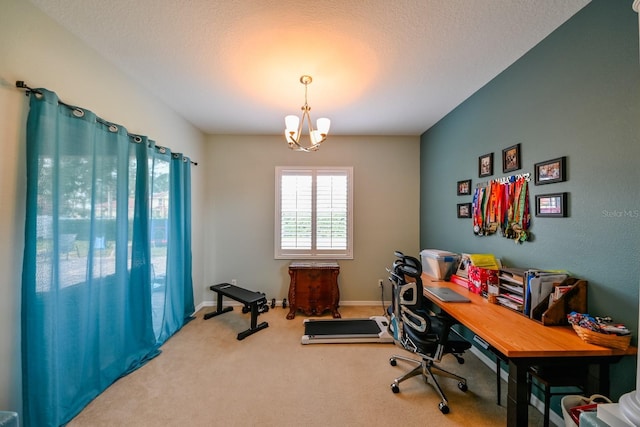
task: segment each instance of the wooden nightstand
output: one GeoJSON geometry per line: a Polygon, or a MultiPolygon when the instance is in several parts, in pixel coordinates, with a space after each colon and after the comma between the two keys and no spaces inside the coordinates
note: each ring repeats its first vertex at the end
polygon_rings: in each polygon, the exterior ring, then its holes
{"type": "Polygon", "coordinates": [[[288,298],[290,303],[290,310],[286,319],[294,319],[298,309],[309,315],[319,315],[327,311],[331,311],[334,319],[342,317],[338,311],[339,301],[339,290],[338,285],[339,265],[333,261],[320,262],[316,261],[296,261],[291,263],[289,267],[290,283],[288,298]]]}

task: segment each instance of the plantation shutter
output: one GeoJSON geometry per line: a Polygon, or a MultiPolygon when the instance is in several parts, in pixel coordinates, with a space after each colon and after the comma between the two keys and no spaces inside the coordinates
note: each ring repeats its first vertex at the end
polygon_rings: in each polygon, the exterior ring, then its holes
{"type": "Polygon", "coordinates": [[[347,246],[347,221],[348,217],[347,182],[347,177],[345,173],[339,175],[335,172],[319,172],[317,176],[316,197],[316,246],[318,250],[345,250],[347,246]]]}
{"type": "Polygon", "coordinates": [[[312,175],[308,172],[300,172],[296,173],[288,173],[282,176],[281,193],[281,247],[288,250],[305,249],[310,250],[312,247],[312,219],[313,215],[312,202],[312,175]]]}
{"type": "Polygon", "coordinates": [[[352,258],[352,222],[351,201],[352,184],[351,180],[352,168],[296,168],[276,167],[276,217],[275,258],[352,258]]]}

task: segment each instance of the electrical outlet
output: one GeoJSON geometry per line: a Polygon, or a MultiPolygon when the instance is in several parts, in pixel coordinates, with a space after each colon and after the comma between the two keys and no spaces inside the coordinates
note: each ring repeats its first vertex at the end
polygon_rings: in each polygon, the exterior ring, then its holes
{"type": "Polygon", "coordinates": [[[236,279],[232,279],[231,282],[231,284],[235,286],[237,284],[236,279]]]}
{"type": "Polygon", "coordinates": [[[378,279],[378,284],[381,289],[383,286],[383,279],[378,279]]]}

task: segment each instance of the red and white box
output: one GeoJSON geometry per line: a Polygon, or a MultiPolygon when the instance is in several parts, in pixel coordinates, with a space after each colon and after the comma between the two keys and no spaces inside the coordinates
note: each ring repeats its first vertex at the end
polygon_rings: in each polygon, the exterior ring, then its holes
{"type": "Polygon", "coordinates": [[[499,286],[498,271],[470,265],[468,268],[468,276],[469,280],[468,289],[476,294],[480,294],[486,298],[488,290],[488,284],[499,286]]]}
{"type": "Polygon", "coordinates": [[[459,285],[467,289],[469,288],[469,280],[466,278],[459,276],[456,274],[452,274],[450,280],[451,282],[459,285]]]}

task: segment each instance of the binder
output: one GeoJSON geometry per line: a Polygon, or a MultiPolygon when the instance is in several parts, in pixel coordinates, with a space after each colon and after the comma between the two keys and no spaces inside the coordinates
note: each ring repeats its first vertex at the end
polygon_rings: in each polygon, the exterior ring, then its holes
{"type": "Polygon", "coordinates": [[[571,286],[571,288],[566,292],[556,301],[550,301],[549,297],[545,298],[535,307],[531,309],[531,319],[541,322],[544,326],[568,325],[567,315],[573,311],[581,313],[587,312],[587,281],[573,277],[569,277],[562,282],[560,286],[571,286]]]}
{"type": "Polygon", "coordinates": [[[525,296],[524,314],[528,316],[532,317],[532,309],[538,306],[543,300],[547,299],[553,290],[553,284],[563,282],[569,275],[565,272],[554,272],[535,270],[530,270],[527,275],[526,298],[525,296]]]}

